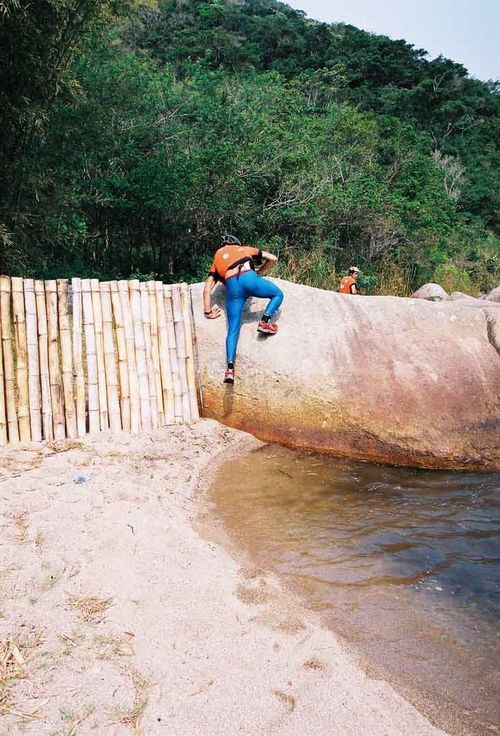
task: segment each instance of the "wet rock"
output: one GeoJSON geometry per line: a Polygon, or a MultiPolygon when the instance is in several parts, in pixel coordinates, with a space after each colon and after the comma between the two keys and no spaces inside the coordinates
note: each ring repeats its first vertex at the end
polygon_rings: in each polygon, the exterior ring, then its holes
{"type": "MultiPolygon", "coordinates": [[[[255,328],[267,301],[253,298],[245,307],[236,364],[236,381],[233,388],[222,384],[225,362],[224,348],[226,319],[208,320],[203,316],[201,283],[192,287],[199,369],[202,385],[204,415],[249,432],[266,441],[350,457],[402,465],[447,468],[500,467],[500,357],[496,347],[500,306],[468,299],[430,304],[426,300],[391,297],[352,297],[277,280],[285,295],[276,336],[261,337],[255,328]]],[[[219,285],[213,297],[223,307],[224,287],[219,285]]]]}
{"type": "Polygon", "coordinates": [[[446,291],[438,284],[431,283],[427,283],[418,289],[412,296],[412,298],[425,299],[431,301],[444,301],[448,299],[448,295],[446,291]]]}

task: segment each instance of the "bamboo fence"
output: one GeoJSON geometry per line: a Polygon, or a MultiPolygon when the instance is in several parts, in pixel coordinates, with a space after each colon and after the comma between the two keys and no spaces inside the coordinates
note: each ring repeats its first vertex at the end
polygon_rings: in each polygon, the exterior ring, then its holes
{"type": "Polygon", "coordinates": [[[102,431],[145,431],[170,424],[194,422],[199,419],[198,396],[193,347],[193,330],[190,289],[186,284],[165,285],[161,282],[118,281],[100,282],[95,279],[63,279],[46,281],[0,276],[0,444],[83,437],[86,433],[102,431]]]}

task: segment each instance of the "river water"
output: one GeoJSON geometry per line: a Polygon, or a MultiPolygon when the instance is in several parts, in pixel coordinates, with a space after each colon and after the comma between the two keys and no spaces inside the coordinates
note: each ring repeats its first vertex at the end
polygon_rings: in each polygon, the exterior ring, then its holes
{"type": "Polygon", "coordinates": [[[212,488],[212,499],[230,537],[250,553],[257,564],[276,573],[298,592],[348,646],[371,675],[387,679],[434,722],[452,734],[500,734],[500,473],[479,474],[416,470],[368,464],[298,452],[275,446],[266,446],[248,455],[226,463],[220,470],[212,488]]]}

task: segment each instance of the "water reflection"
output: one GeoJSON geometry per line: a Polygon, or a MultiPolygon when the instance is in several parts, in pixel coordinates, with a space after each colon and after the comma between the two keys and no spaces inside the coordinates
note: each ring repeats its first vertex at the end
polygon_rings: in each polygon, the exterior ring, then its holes
{"type": "Polygon", "coordinates": [[[324,610],[327,622],[367,655],[380,673],[392,679],[439,722],[458,733],[499,733],[500,722],[498,664],[500,657],[500,476],[415,470],[378,466],[297,453],[282,448],[266,447],[248,456],[228,463],[219,474],[213,490],[215,503],[229,531],[264,565],[270,567],[305,592],[312,606],[324,610]]]}

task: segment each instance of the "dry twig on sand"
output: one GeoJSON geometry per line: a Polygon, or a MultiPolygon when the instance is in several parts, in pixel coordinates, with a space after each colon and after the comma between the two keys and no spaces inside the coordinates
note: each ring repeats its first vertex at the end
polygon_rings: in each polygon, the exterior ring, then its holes
{"type": "Polygon", "coordinates": [[[69,595],[69,603],[71,607],[78,609],[79,612],[83,620],[87,623],[95,624],[102,623],[105,618],[104,613],[112,604],[113,598],[106,599],[95,596],[83,596],[69,595]]]}
{"type": "Polygon", "coordinates": [[[147,692],[150,684],[143,675],[133,668],[128,668],[127,672],[132,680],[135,692],[134,702],[131,708],[124,712],[116,713],[117,722],[121,723],[129,728],[134,736],[141,736],[140,723],[149,699],[147,692]]]}
{"type": "Polygon", "coordinates": [[[120,636],[105,635],[96,637],[94,641],[98,659],[112,659],[118,657],[127,657],[134,656],[135,652],[131,642],[130,637],[126,635],[120,636]]]}
{"type": "Polygon", "coordinates": [[[0,715],[4,715],[10,711],[10,691],[12,684],[15,679],[22,679],[26,676],[24,668],[25,662],[17,644],[10,638],[0,642],[0,715]]]}
{"type": "Polygon", "coordinates": [[[81,441],[77,441],[72,439],[67,439],[65,440],[57,440],[51,441],[47,443],[47,447],[51,449],[55,453],[60,453],[69,451],[73,449],[83,449],[83,445],[81,441]]]}
{"type": "Polygon", "coordinates": [[[5,517],[14,521],[15,523],[17,534],[17,541],[20,545],[26,542],[28,537],[28,527],[29,527],[27,519],[28,515],[27,510],[23,512],[16,512],[8,514],[4,514],[5,517]]]}
{"type": "MultiPolygon", "coordinates": [[[[4,640],[0,640],[0,716],[12,712],[11,691],[12,686],[15,680],[23,679],[27,678],[26,669],[27,662],[24,653],[26,649],[30,649],[40,645],[42,642],[41,632],[36,631],[32,642],[27,641],[23,642],[11,636],[4,640]]],[[[22,714],[27,717],[35,717],[28,714],[22,714]]]]}

